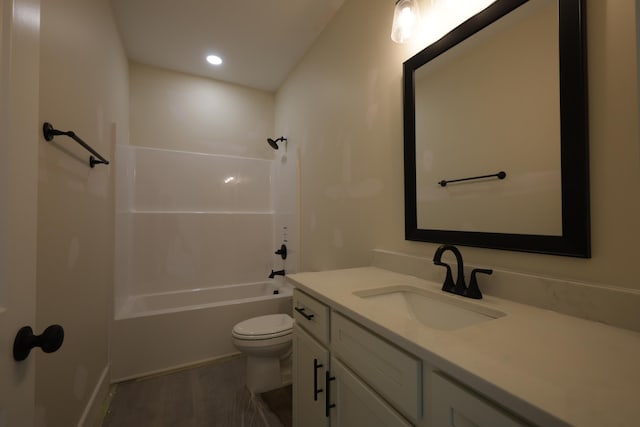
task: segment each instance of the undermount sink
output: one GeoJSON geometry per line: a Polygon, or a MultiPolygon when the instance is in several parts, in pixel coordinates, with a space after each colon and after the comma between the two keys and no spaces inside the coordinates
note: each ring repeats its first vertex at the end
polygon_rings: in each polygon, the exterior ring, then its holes
{"type": "Polygon", "coordinates": [[[415,320],[427,327],[442,330],[453,330],[481,323],[505,316],[505,313],[473,303],[466,301],[461,297],[442,294],[408,285],[395,285],[379,288],[357,291],[352,294],[366,300],[381,310],[392,312],[396,315],[415,320]]]}

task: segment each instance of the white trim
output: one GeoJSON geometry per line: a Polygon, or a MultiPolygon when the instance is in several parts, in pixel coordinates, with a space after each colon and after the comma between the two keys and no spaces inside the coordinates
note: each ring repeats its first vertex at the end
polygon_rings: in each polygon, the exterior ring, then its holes
{"type": "Polygon", "coordinates": [[[40,51],[40,0],[0,0],[0,281],[0,302],[3,308],[0,312],[0,367],[0,426],[33,426],[37,418],[35,406],[36,361],[34,356],[24,361],[17,363],[13,360],[9,343],[13,342],[16,333],[21,327],[36,324],[36,293],[38,202],[39,104],[40,51]]]}
{"type": "Polygon", "coordinates": [[[103,415],[103,405],[109,393],[109,389],[110,385],[108,380],[110,371],[110,366],[108,363],[103,370],[101,375],[98,381],[78,423],[78,427],[90,427],[100,425],[99,421],[103,415]]]}
{"type": "Polygon", "coordinates": [[[199,366],[215,362],[220,362],[235,358],[240,357],[244,354],[240,352],[233,352],[225,355],[202,359],[197,361],[174,365],[169,367],[150,371],[146,371],[138,374],[112,379],[112,383],[118,383],[133,380],[138,380],[150,377],[167,374],[174,372],[199,366]]]}

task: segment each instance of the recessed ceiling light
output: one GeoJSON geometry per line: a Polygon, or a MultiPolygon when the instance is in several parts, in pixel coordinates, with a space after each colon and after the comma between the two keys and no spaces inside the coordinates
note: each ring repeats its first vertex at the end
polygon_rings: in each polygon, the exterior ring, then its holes
{"type": "Polygon", "coordinates": [[[223,61],[222,60],[219,56],[215,55],[208,55],[206,58],[207,62],[213,65],[218,65],[222,64],[223,61]]]}

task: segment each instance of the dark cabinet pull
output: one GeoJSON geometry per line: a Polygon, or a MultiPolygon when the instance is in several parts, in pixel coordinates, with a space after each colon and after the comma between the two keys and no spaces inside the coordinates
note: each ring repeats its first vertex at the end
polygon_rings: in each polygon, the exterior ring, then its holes
{"type": "Polygon", "coordinates": [[[326,390],[325,399],[325,415],[326,417],[330,417],[330,409],[335,407],[337,405],[330,403],[330,383],[336,379],[335,377],[331,377],[329,371],[325,371],[325,386],[326,390]]]}
{"type": "Polygon", "coordinates": [[[314,382],[313,386],[314,390],[314,401],[318,401],[318,394],[323,392],[323,389],[318,389],[318,368],[324,367],[323,366],[323,365],[319,363],[317,359],[314,359],[314,382]]]}
{"type": "Polygon", "coordinates": [[[303,307],[296,307],[293,309],[302,315],[302,316],[308,320],[309,320],[313,319],[314,315],[315,314],[309,314],[305,313],[305,308],[303,307]]]}
{"type": "Polygon", "coordinates": [[[51,325],[45,329],[41,335],[34,335],[32,328],[28,326],[22,327],[18,332],[15,338],[13,348],[13,356],[15,361],[22,361],[26,359],[34,347],[40,347],[44,353],[51,353],[57,351],[62,345],[64,338],[64,329],[59,325],[51,325]]]}

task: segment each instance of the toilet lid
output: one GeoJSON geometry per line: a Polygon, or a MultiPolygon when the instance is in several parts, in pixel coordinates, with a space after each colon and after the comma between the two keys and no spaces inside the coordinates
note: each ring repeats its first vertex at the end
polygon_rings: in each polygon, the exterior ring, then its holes
{"type": "Polygon", "coordinates": [[[251,337],[274,336],[279,336],[290,332],[293,325],[293,319],[286,314],[273,314],[256,317],[240,322],[233,327],[233,334],[236,335],[251,337]]]}

